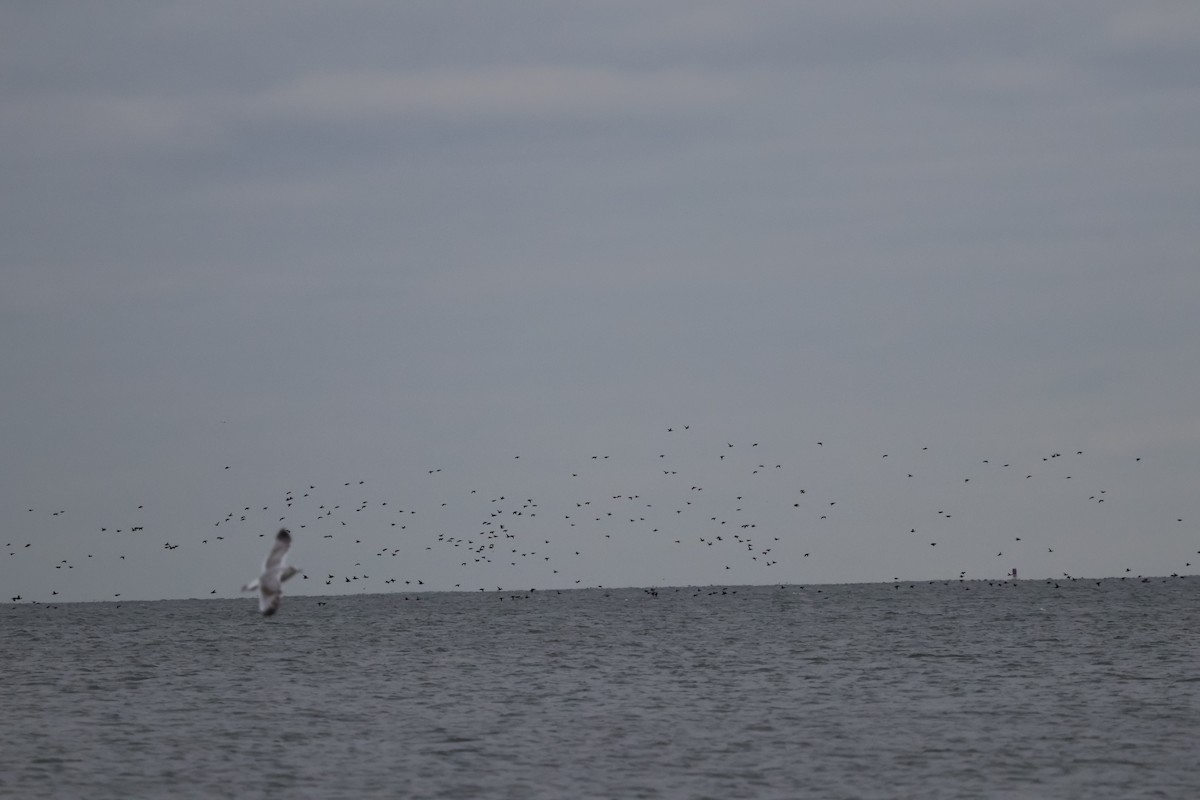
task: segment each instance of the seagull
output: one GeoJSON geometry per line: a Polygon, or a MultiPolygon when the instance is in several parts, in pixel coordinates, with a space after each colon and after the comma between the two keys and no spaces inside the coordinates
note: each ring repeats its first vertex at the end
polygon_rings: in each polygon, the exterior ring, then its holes
{"type": "Polygon", "coordinates": [[[293,566],[284,566],[284,560],[291,543],[290,533],[285,527],[277,532],[274,544],[265,561],[262,574],[255,580],[242,587],[242,591],[259,591],[259,610],[265,616],[271,616],[279,609],[282,597],[282,583],[301,571],[293,566]]]}

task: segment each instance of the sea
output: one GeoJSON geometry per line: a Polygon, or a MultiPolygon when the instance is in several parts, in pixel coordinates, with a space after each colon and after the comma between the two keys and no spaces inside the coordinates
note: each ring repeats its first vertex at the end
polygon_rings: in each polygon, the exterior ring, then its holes
{"type": "Polygon", "coordinates": [[[315,597],[288,595],[276,617],[263,618],[252,598],[5,606],[0,614],[0,796],[15,798],[506,798],[1176,798],[1200,798],[1200,577],[1102,580],[897,582],[893,584],[676,587],[315,597]]]}

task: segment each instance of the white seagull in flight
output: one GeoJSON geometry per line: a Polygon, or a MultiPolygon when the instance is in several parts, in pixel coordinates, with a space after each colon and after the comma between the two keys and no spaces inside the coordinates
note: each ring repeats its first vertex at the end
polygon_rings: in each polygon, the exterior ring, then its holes
{"type": "Polygon", "coordinates": [[[284,560],[291,543],[290,533],[285,527],[277,533],[274,544],[265,561],[262,574],[257,579],[242,587],[243,591],[259,591],[259,610],[265,616],[271,616],[279,609],[282,597],[282,583],[301,571],[293,566],[284,566],[284,560]]]}

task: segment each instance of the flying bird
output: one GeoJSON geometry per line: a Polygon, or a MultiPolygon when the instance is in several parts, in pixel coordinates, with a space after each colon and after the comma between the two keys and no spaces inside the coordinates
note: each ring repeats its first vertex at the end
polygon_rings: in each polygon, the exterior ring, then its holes
{"type": "Polygon", "coordinates": [[[242,587],[243,591],[259,591],[259,610],[265,616],[270,616],[277,612],[280,606],[282,597],[282,583],[301,571],[293,566],[285,566],[284,561],[291,544],[290,532],[284,527],[276,535],[275,542],[264,563],[263,572],[257,579],[242,587]]]}

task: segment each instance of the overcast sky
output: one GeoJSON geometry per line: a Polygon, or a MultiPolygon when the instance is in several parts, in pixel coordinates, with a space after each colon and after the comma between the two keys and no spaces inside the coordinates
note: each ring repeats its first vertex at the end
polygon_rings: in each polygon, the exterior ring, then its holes
{"type": "Polygon", "coordinates": [[[1200,569],[1200,165],[1200,6],[1192,2],[882,2],[736,3],[210,2],[6,3],[0,10],[0,545],[0,601],[229,596],[254,575],[280,523],[295,534],[293,593],[723,583],[804,583],[969,577],[1169,574],[1200,569]]]}

